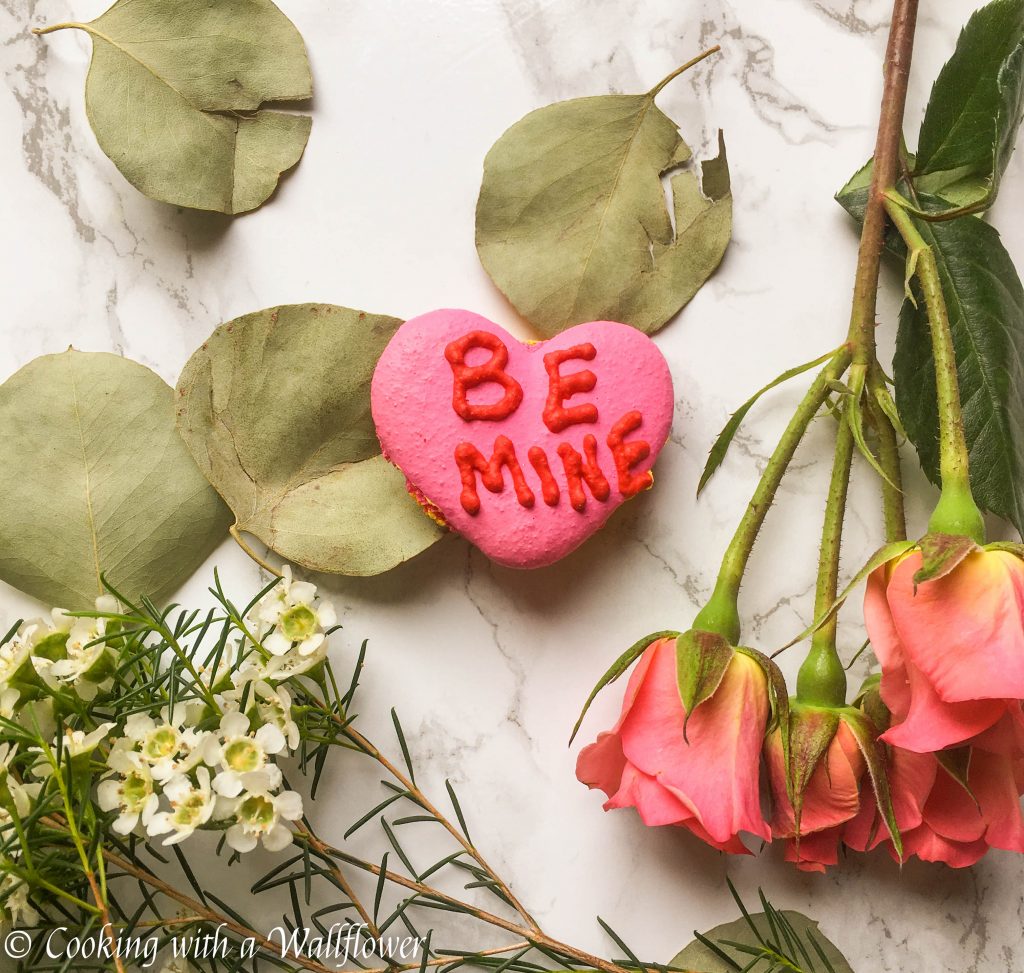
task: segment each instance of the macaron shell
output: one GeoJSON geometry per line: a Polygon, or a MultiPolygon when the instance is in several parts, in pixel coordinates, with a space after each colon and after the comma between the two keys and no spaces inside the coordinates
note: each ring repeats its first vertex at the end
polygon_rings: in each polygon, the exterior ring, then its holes
{"type": "MultiPolygon", "coordinates": [[[[498,563],[517,568],[533,568],[553,563],[572,551],[601,527],[624,500],[607,434],[625,414],[638,410],[643,421],[625,440],[647,442],[651,453],[630,468],[634,474],[650,470],[669,434],[675,397],[668,365],[655,344],[646,335],[624,324],[604,321],[578,325],[545,342],[523,343],[486,318],[465,310],[439,310],[413,318],[400,327],[379,360],[371,386],[371,408],[384,455],[404,472],[411,485],[439,510],[446,522],[498,563]],[[463,419],[453,407],[453,369],[444,353],[450,343],[479,330],[499,337],[509,352],[504,370],[522,387],[522,400],[513,413],[499,420],[463,419]],[[479,512],[469,513],[461,501],[463,486],[455,452],[460,443],[471,443],[489,460],[498,436],[507,436],[535,500],[528,508],[519,501],[508,468],[503,468],[504,488],[491,493],[476,476],[479,512]],[[564,399],[565,409],[589,402],[597,407],[597,421],[576,423],[553,433],[542,419],[551,384],[543,359],[547,353],[587,343],[597,350],[592,360],[569,359],[559,367],[562,377],[589,369],[598,378],[593,390],[564,399]],[[567,443],[582,455],[586,434],[595,436],[597,462],[611,488],[606,501],[595,500],[585,483],[586,506],[580,511],[571,506],[559,445],[567,443]],[[553,507],[543,500],[540,477],[527,456],[531,447],[542,447],[561,495],[553,507]]],[[[503,388],[492,381],[468,390],[467,400],[475,405],[501,400],[503,388]]],[[[467,365],[483,364],[493,352],[477,347],[466,354],[467,365]]]]}

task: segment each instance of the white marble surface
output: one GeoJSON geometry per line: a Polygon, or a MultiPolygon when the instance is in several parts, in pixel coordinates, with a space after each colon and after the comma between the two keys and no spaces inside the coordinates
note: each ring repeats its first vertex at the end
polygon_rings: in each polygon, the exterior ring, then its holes
{"type": "MultiPolygon", "coordinates": [[[[601,913],[645,956],[666,960],[699,928],[733,917],[724,877],[752,896],[761,884],[779,904],[813,913],[859,971],[1004,971],[1023,967],[1021,859],[998,851],[967,872],[856,857],[824,878],[797,875],[772,850],[755,860],[725,859],[675,831],[647,831],[631,813],[601,814],[598,797],[575,782],[567,732],[586,692],[613,657],[644,631],[685,626],[709,587],[721,550],[798,389],[777,391],[757,412],[704,500],[693,503],[694,486],[711,439],[735,404],[781,370],[837,344],[846,330],[856,240],[832,193],[871,151],[888,6],[885,0],[355,0],[280,0],[307,39],[316,82],[313,131],[305,159],[265,209],[235,221],[175,210],[139,196],[99,151],[85,119],[82,96],[88,41],[70,31],[39,41],[30,26],[99,14],[106,0],[0,0],[0,144],[3,318],[0,378],[42,353],[64,349],[111,350],[138,359],[173,383],[189,354],[220,321],[269,305],[318,299],[407,317],[438,306],[465,306],[527,333],[482,271],[473,247],[473,213],[483,155],[502,130],[530,109],[567,96],[644,89],[704,46],[720,42],[724,52],[666,90],[660,101],[699,150],[719,125],[726,132],[736,198],[735,238],[719,274],[657,339],[671,363],[679,394],[674,435],[659,464],[657,489],[621,511],[604,532],[559,566],[527,575],[496,568],[455,537],[385,578],[327,581],[347,630],[334,648],[340,660],[368,636],[372,651],[361,711],[365,726],[384,733],[388,704],[398,705],[428,780],[450,775],[459,786],[478,839],[553,933],[601,952],[610,949],[593,917],[601,913]]],[[[788,640],[807,618],[827,450],[824,426],[810,437],[763,536],[743,600],[747,639],[770,650],[788,640]]],[[[976,0],[924,0],[907,130],[912,138],[929,85],[976,0]]],[[[854,492],[847,569],[875,546],[881,528],[875,485],[861,467],[854,492]]],[[[258,583],[258,570],[227,540],[184,594],[198,600],[215,563],[239,596],[258,583]]],[[[1024,260],[1024,224],[1010,219],[1024,201],[1024,161],[1016,157],[995,215],[1011,253],[1024,260]]],[[[0,611],[7,618],[35,610],[28,599],[4,587],[0,611]]],[[[588,735],[610,722],[618,697],[610,692],[596,704],[588,735]]],[[[882,341],[891,342],[897,277],[889,274],[882,341]]],[[[846,617],[845,646],[851,652],[862,640],[855,609],[846,617]]],[[[342,794],[346,770],[338,766],[331,780],[342,794]]],[[[915,527],[922,528],[923,499],[914,506],[915,527]]]]}

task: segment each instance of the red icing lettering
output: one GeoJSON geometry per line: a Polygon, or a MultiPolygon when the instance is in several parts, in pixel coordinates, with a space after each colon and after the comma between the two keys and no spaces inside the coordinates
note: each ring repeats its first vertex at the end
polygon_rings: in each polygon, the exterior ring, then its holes
{"type": "Polygon", "coordinates": [[[464,420],[487,420],[494,421],[506,419],[516,410],[523,400],[523,390],[519,383],[504,370],[508,362],[508,349],[498,336],[486,331],[477,330],[449,343],[444,353],[454,375],[453,396],[453,410],[464,420]],[[482,404],[473,404],[468,401],[467,391],[485,383],[496,383],[504,389],[504,395],[497,402],[482,404]],[[470,349],[479,347],[492,351],[491,357],[480,365],[471,366],[466,364],[465,359],[470,349]]]}
{"type": "Polygon", "coordinates": [[[557,505],[560,495],[559,487],[551,471],[547,456],[543,448],[534,445],[528,452],[529,460],[541,480],[542,494],[545,503],[549,506],[557,505]]]}
{"type": "Polygon", "coordinates": [[[625,442],[625,436],[639,429],[642,424],[642,414],[635,410],[625,414],[612,428],[607,438],[607,444],[612,452],[617,473],[619,490],[624,497],[630,497],[649,487],[653,482],[653,475],[649,470],[639,474],[632,472],[632,467],[641,462],[650,455],[650,445],[645,441],[639,440],[625,442]]]}
{"type": "Polygon", "coordinates": [[[591,370],[583,370],[564,376],[559,373],[560,366],[567,361],[575,359],[590,361],[596,357],[596,350],[593,344],[585,343],[565,349],[554,351],[544,355],[543,362],[549,378],[549,391],[542,415],[545,425],[553,432],[560,432],[572,424],[597,422],[598,410],[592,402],[565,408],[563,401],[577,393],[588,392],[594,389],[597,379],[591,370]]]}
{"type": "Polygon", "coordinates": [[[475,481],[478,472],[484,485],[490,492],[499,493],[505,488],[502,467],[507,467],[511,475],[518,502],[525,507],[533,507],[534,495],[527,483],[517,459],[513,443],[504,435],[496,437],[492,456],[488,462],[474,444],[463,442],[456,447],[455,457],[460,473],[462,488],[460,499],[463,507],[468,514],[475,515],[480,511],[480,501],[475,481]]]}
{"type": "Polygon", "coordinates": [[[610,495],[610,487],[607,480],[597,464],[596,452],[597,442],[593,435],[587,434],[583,441],[586,463],[577,451],[567,443],[560,444],[557,451],[562,460],[565,471],[571,506],[580,513],[585,509],[586,499],[582,484],[586,483],[595,499],[602,502],[607,501],[610,495]]]}

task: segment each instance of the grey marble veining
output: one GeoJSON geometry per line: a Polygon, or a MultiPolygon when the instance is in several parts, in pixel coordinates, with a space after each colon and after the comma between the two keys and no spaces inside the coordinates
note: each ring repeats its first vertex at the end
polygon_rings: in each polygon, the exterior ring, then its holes
{"type": "MultiPolygon", "coordinates": [[[[67,347],[115,351],[147,363],[172,383],[192,350],[223,320],[269,305],[316,299],[406,316],[440,306],[466,306],[528,334],[478,265],[473,243],[473,214],[483,155],[508,124],[548,101],[604,92],[644,90],[702,48],[719,42],[724,50],[666,89],[659,101],[700,156],[724,128],[736,195],[735,235],[722,269],[659,338],[677,384],[676,426],[658,465],[657,489],[628,505],[580,551],[548,570],[523,574],[495,566],[454,537],[384,578],[325,579],[345,627],[335,650],[341,662],[371,639],[361,718],[384,738],[390,704],[398,706],[427,781],[456,781],[479,840],[554,934],[599,951],[609,948],[593,918],[599,913],[644,954],[668,960],[692,932],[733,916],[724,877],[752,897],[761,885],[778,903],[814,914],[861,973],[1000,973],[1024,968],[1020,859],[997,852],[966,873],[915,863],[900,870],[882,857],[853,858],[824,878],[793,873],[775,849],[751,860],[726,859],[678,833],[646,830],[631,813],[601,814],[598,798],[575,782],[568,732],[586,692],[614,657],[644,631],[685,626],[710,590],[717,559],[798,393],[795,385],[772,394],[756,409],[704,498],[694,503],[694,489],[712,439],[738,402],[782,370],[835,346],[845,333],[857,241],[831,195],[871,153],[888,13],[886,0],[376,0],[279,0],[307,38],[315,74],[314,128],[305,159],[263,210],[236,220],[178,210],[143,199],[99,152],[85,118],[82,95],[89,41],[71,31],[36,39],[29,27],[101,13],[106,0],[0,0],[0,165],[6,250],[0,269],[4,308],[0,378],[38,355],[67,347]]],[[[768,650],[784,643],[808,621],[812,571],[829,462],[828,429],[820,425],[809,435],[756,551],[743,602],[749,638],[768,650]]],[[[911,140],[935,74],[974,0],[925,0],[906,130],[911,140]]],[[[868,470],[857,468],[844,569],[849,574],[875,546],[880,530],[877,490],[868,470]]],[[[258,585],[257,569],[227,541],[181,595],[200,600],[214,564],[239,595],[258,585]]],[[[1024,198],[1024,161],[1015,158],[995,216],[1010,252],[1024,261],[1024,225],[1014,218],[1024,198]]],[[[891,273],[880,313],[882,345],[891,347],[899,275],[891,273]]],[[[908,455],[914,525],[922,528],[929,497],[908,455]]],[[[583,733],[589,736],[613,720],[617,695],[600,697],[583,733]]],[[[29,600],[5,587],[0,598],[6,618],[36,611],[29,600]]],[[[843,643],[852,655],[864,636],[855,607],[845,613],[843,643]]]]}

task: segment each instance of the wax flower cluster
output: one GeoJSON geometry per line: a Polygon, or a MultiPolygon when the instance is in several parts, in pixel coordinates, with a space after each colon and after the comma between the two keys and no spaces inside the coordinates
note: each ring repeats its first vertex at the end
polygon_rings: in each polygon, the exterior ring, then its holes
{"type": "Polygon", "coordinates": [[[283,775],[274,758],[289,754],[285,732],[291,726],[288,690],[256,683],[249,694],[249,707],[243,712],[239,701],[244,691],[233,687],[224,705],[239,707],[226,712],[215,730],[198,730],[180,713],[164,711],[157,720],[145,714],[129,718],[121,735],[112,741],[106,764],[114,774],[99,783],[98,798],[101,809],[118,813],[111,828],[122,835],[143,829],[148,836],[164,836],[163,845],[178,844],[206,825],[227,825],[227,845],[241,854],[253,850],[260,841],[268,851],[279,851],[292,843],[292,831],[284,824],[302,817],[302,799],[296,792],[283,789],[283,775]]]}
{"type": "MultiPolygon", "coordinates": [[[[303,742],[287,680],[314,673],[326,660],[329,632],[336,623],[334,609],[319,599],[315,585],[294,581],[287,566],[282,579],[251,606],[237,637],[206,665],[190,663],[199,681],[176,702],[154,700],[148,708],[126,705],[122,717],[114,680],[126,652],[132,622],[112,595],[97,599],[95,615],[73,615],[55,608],[49,618],[24,623],[0,649],[0,716],[15,743],[0,747],[0,829],[30,814],[35,803],[56,785],[54,777],[68,773],[85,780],[100,811],[109,814],[113,833],[161,839],[163,845],[176,845],[200,830],[222,831],[228,848],[243,855],[259,846],[277,853],[294,842],[290,824],[303,816],[302,796],[287,788],[279,761],[293,754],[303,742]]],[[[0,865],[0,904],[13,923],[30,925],[39,918],[27,898],[28,887],[18,876],[16,849],[0,865]]],[[[173,675],[181,661],[168,647],[154,665],[173,675]]]]}
{"type": "Polygon", "coordinates": [[[635,807],[647,825],[681,825],[720,851],[750,853],[740,835],[786,842],[786,858],[802,869],[822,871],[838,862],[842,849],[866,851],[882,845],[900,862],[912,857],[963,867],[974,864],[992,847],[1024,853],[1024,826],[1019,799],[1024,792],[1024,566],[1020,550],[999,544],[983,548],[966,538],[932,536],[876,568],[867,580],[865,623],[882,672],[868,680],[851,704],[815,703],[777,691],[781,674],[753,650],[735,648],[707,632],[654,640],[644,651],[631,674],[618,723],[579,754],[578,779],[607,793],[606,809],[635,807]],[[924,569],[925,552],[941,546],[940,570],[924,569]],[[763,813],[761,791],[769,791],[771,812],[763,813]],[[697,695],[687,689],[704,680],[697,695]]]}

